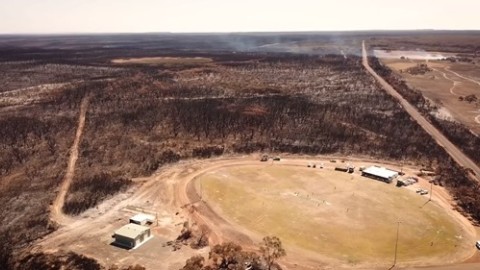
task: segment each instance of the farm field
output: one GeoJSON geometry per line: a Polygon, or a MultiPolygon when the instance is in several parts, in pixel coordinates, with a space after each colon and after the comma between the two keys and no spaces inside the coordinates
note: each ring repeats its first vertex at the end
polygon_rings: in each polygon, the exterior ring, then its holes
{"type": "Polygon", "coordinates": [[[315,169],[290,165],[246,165],[226,167],[208,172],[198,177],[196,185],[206,202],[221,216],[236,226],[243,227],[255,235],[277,235],[291,249],[306,250],[325,261],[351,265],[361,264],[385,265],[393,259],[398,221],[401,221],[398,248],[398,260],[407,263],[455,262],[465,256],[465,250],[469,250],[470,236],[448,212],[436,203],[427,203],[428,198],[419,195],[411,190],[400,188],[354,174],[339,172],[329,169],[315,169]]]}
{"type": "Polygon", "coordinates": [[[391,69],[406,80],[408,85],[413,88],[420,90],[423,95],[435,103],[439,108],[437,112],[437,117],[444,119],[457,121],[467,126],[470,130],[476,134],[480,134],[480,101],[477,101],[480,96],[480,66],[467,63],[453,63],[446,61],[428,61],[427,66],[432,70],[423,74],[410,74],[407,70],[420,64],[425,64],[425,60],[417,60],[384,58],[380,60],[391,69]],[[474,95],[477,99],[469,102],[464,98],[474,95]]]}

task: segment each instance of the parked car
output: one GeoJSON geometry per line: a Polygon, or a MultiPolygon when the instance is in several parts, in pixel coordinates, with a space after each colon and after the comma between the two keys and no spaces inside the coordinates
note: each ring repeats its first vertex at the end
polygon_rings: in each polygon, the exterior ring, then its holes
{"type": "Polygon", "coordinates": [[[425,195],[429,193],[427,190],[422,190],[420,193],[420,195],[425,195]]]}
{"type": "Polygon", "coordinates": [[[277,156],[272,159],[275,161],[279,161],[282,159],[278,156],[277,156]]]}
{"type": "Polygon", "coordinates": [[[476,241],[476,246],[479,250],[480,248],[480,241],[476,241]]]}

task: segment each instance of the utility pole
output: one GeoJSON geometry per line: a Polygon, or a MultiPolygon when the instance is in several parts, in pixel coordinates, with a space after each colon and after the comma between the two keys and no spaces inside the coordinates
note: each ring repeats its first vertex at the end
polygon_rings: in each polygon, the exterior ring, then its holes
{"type": "Polygon", "coordinates": [[[390,268],[391,270],[394,266],[395,267],[397,259],[398,242],[399,236],[399,228],[401,221],[397,221],[397,232],[396,236],[395,249],[394,260],[392,268],[390,268]]]}

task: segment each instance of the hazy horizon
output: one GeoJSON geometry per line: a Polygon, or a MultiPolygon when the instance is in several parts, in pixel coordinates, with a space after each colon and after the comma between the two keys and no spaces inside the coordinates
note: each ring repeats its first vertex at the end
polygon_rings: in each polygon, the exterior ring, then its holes
{"type": "Polygon", "coordinates": [[[294,2],[269,0],[261,1],[246,0],[241,2],[230,3],[218,0],[206,0],[202,1],[184,0],[177,1],[169,0],[162,1],[146,0],[131,1],[127,0],[47,0],[43,1],[25,0],[3,0],[3,5],[0,11],[0,34],[64,34],[139,33],[235,33],[258,32],[314,32],[420,30],[480,30],[480,21],[477,17],[477,13],[480,8],[480,2],[464,0],[453,1],[439,1],[427,0],[421,1],[405,0],[400,3],[380,0],[357,1],[351,0],[322,1],[300,0],[294,2]]]}
{"type": "Polygon", "coordinates": [[[480,32],[480,29],[453,29],[455,30],[447,29],[397,29],[393,30],[383,29],[367,29],[365,30],[334,30],[304,31],[301,30],[297,31],[251,31],[219,32],[143,32],[55,32],[51,33],[47,32],[29,33],[28,32],[22,33],[0,33],[0,36],[58,36],[93,35],[91,36],[100,35],[156,35],[154,34],[163,35],[205,35],[238,34],[293,34],[311,33],[314,34],[344,33],[348,34],[353,33],[372,33],[379,32],[377,33],[388,32],[394,33],[411,32],[480,32]]]}

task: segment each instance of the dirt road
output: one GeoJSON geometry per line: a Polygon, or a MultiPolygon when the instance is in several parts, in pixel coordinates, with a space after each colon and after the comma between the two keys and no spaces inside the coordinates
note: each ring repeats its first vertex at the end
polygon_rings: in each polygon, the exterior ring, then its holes
{"type": "Polygon", "coordinates": [[[466,168],[469,168],[473,170],[475,174],[474,176],[476,180],[480,182],[480,167],[478,166],[452,143],[436,128],[421,115],[419,111],[415,108],[406,100],[390,85],[372,69],[369,65],[365,46],[365,42],[362,43],[363,60],[363,64],[366,69],[380,84],[388,93],[398,100],[406,111],[427,133],[431,135],[436,142],[445,149],[448,154],[460,165],[466,168]]]}
{"type": "Polygon", "coordinates": [[[70,154],[68,162],[67,171],[65,175],[62,183],[59,190],[56,198],[52,205],[50,217],[52,221],[54,221],[62,225],[68,224],[71,218],[63,214],[62,210],[67,192],[71,184],[73,177],[74,177],[75,165],[78,158],[78,149],[80,142],[85,123],[86,114],[88,107],[89,101],[89,97],[84,97],[81,103],[80,109],[78,126],[76,132],[75,138],[72,146],[70,150],[70,154]]]}

